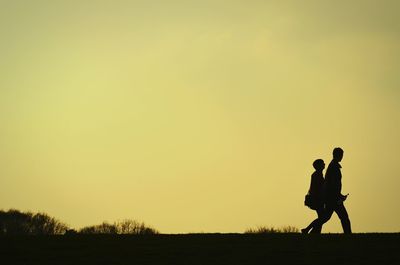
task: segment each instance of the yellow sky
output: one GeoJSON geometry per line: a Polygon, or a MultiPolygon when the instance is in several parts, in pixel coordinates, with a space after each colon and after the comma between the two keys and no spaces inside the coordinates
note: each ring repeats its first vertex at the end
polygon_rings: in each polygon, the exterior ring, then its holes
{"type": "MultiPolygon", "coordinates": [[[[259,225],[275,226],[288,225],[303,227],[314,218],[314,213],[303,206],[303,198],[308,189],[313,159],[320,158],[329,163],[333,146],[341,146],[345,151],[343,166],[343,193],[350,193],[347,206],[355,232],[400,231],[399,195],[400,105],[399,75],[400,63],[400,22],[398,1],[77,1],[0,1],[0,207],[46,212],[76,227],[127,218],[141,220],[165,233],[192,232],[242,232],[247,228],[259,225]]],[[[341,232],[338,217],[334,216],[324,228],[324,232],[341,232]]]]}

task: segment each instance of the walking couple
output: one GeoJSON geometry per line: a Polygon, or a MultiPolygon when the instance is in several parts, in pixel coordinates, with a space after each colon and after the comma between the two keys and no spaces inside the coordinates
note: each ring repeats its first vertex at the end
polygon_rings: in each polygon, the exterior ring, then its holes
{"type": "Polygon", "coordinates": [[[311,183],[309,191],[306,196],[305,205],[309,207],[317,212],[318,218],[311,222],[309,226],[300,231],[305,234],[312,233],[321,234],[322,225],[328,221],[335,211],[340,219],[344,233],[347,234],[351,234],[351,225],[344,203],[348,195],[341,195],[341,188],[342,186],[341,181],[342,177],[341,172],[341,167],[340,163],[343,157],[344,151],[340,148],[335,148],[333,151],[333,158],[326,171],[325,178],[323,176],[323,171],[325,167],[325,163],[321,158],[314,161],[313,166],[315,170],[311,177],[311,183]]]}

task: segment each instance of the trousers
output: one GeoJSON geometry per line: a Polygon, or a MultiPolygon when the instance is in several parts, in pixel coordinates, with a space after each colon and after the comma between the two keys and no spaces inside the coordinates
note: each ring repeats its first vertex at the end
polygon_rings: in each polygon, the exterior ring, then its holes
{"type": "Polygon", "coordinates": [[[322,220],[321,226],[329,220],[334,212],[337,214],[340,220],[342,225],[343,231],[346,234],[351,234],[352,232],[351,227],[351,223],[346,209],[343,203],[343,202],[339,203],[327,203],[326,205],[325,214],[324,218],[320,219],[322,220]]]}

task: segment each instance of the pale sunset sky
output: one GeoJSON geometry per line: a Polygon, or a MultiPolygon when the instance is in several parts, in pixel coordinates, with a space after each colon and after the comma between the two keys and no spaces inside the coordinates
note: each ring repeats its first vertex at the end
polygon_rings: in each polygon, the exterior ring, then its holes
{"type": "MultiPolygon", "coordinates": [[[[211,232],[240,232],[260,225],[305,227],[317,214],[304,206],[303,201],[309,187],[313,161],[319,157],[330,163],[332,148],[339,146],[345,150],[342,173],[343,193],[350,193],[346,205],[355,232],[400,232],[400,226],[400,159],[400,1],[381,0],[229,1],[207,0],[196,1],[48,0],[0,0],[0,209],[15,208],[24,211],[45,212],[75,228],[129,218],[140,220],[164,233],[211,232]]],[[[342,232],[339,219],[334,215],[322,232],[342,232]]]]}

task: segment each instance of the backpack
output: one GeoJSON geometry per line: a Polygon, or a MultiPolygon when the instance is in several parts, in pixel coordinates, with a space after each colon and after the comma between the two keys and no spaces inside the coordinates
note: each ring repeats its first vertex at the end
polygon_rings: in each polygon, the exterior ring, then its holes
{"type": "Polygon", "coordinates": [[[315,201],[310,194],[306,194],[305,196],[304,205],[308,207],[313,210],[316,210],[317,206],[315,202],[315,201]]]}

